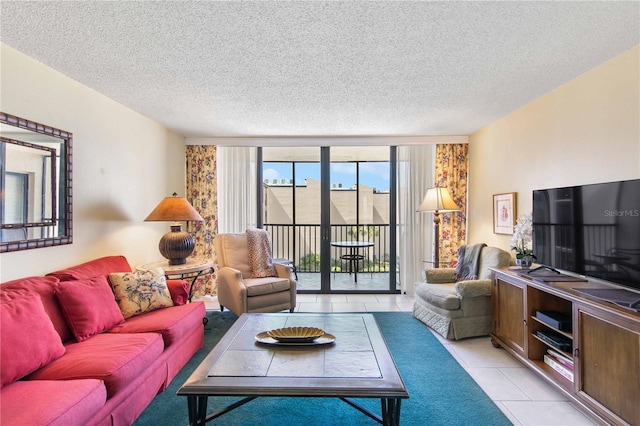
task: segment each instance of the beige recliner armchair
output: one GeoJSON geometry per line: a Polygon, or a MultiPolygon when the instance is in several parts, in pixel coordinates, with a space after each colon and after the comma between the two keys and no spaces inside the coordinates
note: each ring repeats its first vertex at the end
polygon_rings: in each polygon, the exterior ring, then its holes
{"type": "Polygon", "coordinates": [[[276,312],[288,309],[293,312],[296,305],[296,281],[289,266],[274,264],[277,276],[252,278],[253,272],[250,265],[247,234],[218,234],[215,243],[219,269],[217,273],[217,293],[221,311],[226,307],[238,316],[243,313],[258,312],[276,312]]]}
{"type": "Polygon", "coordinates": [[[500,267],[509,266],[511,262],[511,254],[498,248],[485,246],[481,250],[479,258],[478,279],[474,280],[464,280],[456,282],[456,268],[440,268],[425,270],[426,282],[415,283],[415,301],[412,315],[449,340],[457,340],[470,337],[489,335],[491,330],[491,274],[490,267],[500,267]]]}

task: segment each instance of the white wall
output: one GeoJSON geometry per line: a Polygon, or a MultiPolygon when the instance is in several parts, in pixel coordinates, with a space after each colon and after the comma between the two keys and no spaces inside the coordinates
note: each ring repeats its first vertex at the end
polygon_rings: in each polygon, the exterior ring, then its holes
{"type": "Polygon", "coordinates": [[[492,193],[517,192],[517,214],[530,212],[532,208],[532,190],[537,189],[640,178],[640,45],[595,68],[471,135],[470,142],[468,233],[468,243],[483,242],[509,250],[509,237],[492,233],[492,193]]]}
{"type": "Polygon", "coordinates": [[[169,230],[169,223],[142,221],[162,198],[174,192],[184,196],[185,186],[185,139],[159,124],[5,45],[0,45],[1,77],[0,109],[4,112],[55,127],[73,133],[73,227],[74,243],[69,245],[0,254],[0,282],[31,275],[39,275],[101,256],[119,254],[124,254],[133,265],[162,259],[157,247],[160,237],[169,230]]]}

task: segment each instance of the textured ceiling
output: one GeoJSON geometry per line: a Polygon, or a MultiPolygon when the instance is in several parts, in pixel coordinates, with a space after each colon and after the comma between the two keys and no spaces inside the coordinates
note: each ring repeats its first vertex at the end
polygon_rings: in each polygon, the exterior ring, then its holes
{"type": "Polygon", "coordinates": [[[640,43],[640,2],[599,2],[215,2],[211,1],[99,2],[41,2],[1,0],[0,41],[188,137],[253,136],[467,135],[611,58],[640,43]]]}

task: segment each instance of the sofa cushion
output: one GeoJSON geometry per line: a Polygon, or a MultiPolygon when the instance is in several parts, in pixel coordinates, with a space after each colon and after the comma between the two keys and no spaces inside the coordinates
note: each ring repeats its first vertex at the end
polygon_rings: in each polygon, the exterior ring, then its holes
{"type": "Polygon", "coordinates": [[[52,362],[28,376],[28,380],[62,380],[85,379],[90,378],[103,380],[106,386],[108,399],[113,397],[116,393],[125,388],[138,376],[145,373],[146,369],[162,354],[164,347],[162,337],[156,333],[123,334],[109,333],[102,333],[94,336],[84,341],[66,344],[66,352],[64,356],[52,362]]]}
{"type": "Polygon", "coordinates": [[[40,298],[45,311],[53,324],[63,343],[73,337],[65,319],[57,298],[54,293],[56,285],[59,281],[56,277],[27,277],[3,283],[0,287],[0,301],[5,302],[16,298],[20,298],[30,294],[38,294],[40,298]]]}
{"type": "Polygon", "coordinates": [[[460,309],[460,302],[455,287],[455,283],[445,284],[416,283],[414,290],[417,298],[419,298],[437,307],[448,310],[455,310],[460,309]]]}
{"type": "Polygon", "coordinates": [[[106,399],[106,388],[101,380],[91,379],[84,380],[26,381],[18,381],[2,389],[2,409],[0,413],[0,425],[7,426],[41,425],[56,426],[81,425],[88,424],[95,414],[104,406],[106,399]]]}
{"type": "Polygon", "coordinates": [[[46,275],[56,277],[61,281],[66,281],[79,280],[101,276],[107,277],[110,272],[129,272],[132,270],[127,260],[124,256],[108,256],[89,261],[79,265],[52,272],[46,275]]]}
{"type": "Polygon", "coordinates": [[[270,277],[265,278],[255,278],[245,279],[244,283],[247,288],[247,296],[250,297],[286,291],[288,292],[291,288],[291,283],[288,278],[270,277]]]}
{"type": "Polygon", "coordinates": [[[104,276],[99,276],[93,278],[73,281],[59,282],[56,288],[56,294],[68,323],[76,340],[82,341],[96,334],[103,332],[124,321],[123,316],[115,300],[112,290],[104,276]]]}
{"type": "Polygon", "coordinates": [[[192,334],[194,330],[201,326],[202,321],[206,314],[206,310],[203,302],[194,302],[189,304],[180,306],[176,306],[166,309],[158,310],[141,315],[132,317],[108,331],[110,333],[140,333],[153,332],[161,334],[166,348],[177,342],[181,341],[185,336],[192,334]]]}
{"type": "Polygon", "coordinates": [[[125,319],[148,312],[168,307],[173,306],[173,302],[166,283],[166,279],[163,271],[160,267],[144,271],[144,270],[132,272],[114,273],[109,274],[109,279],[118,305],[125,319]]]}
{"type": "Polygon", "coordinates": [[[45,312],[39,295],[33,294],[0,303],[0,329],[2,333],[2,343],[0,347],[0,378],[2,387],[11,383],[62,356],[65,350],[59,335],[45,312]]]}
{"type": "Polygon", "coordinates": [[[452,283],[456,281],[456,268],[432,268],[424,271],[425,282],[435,284],[452,283]]]}

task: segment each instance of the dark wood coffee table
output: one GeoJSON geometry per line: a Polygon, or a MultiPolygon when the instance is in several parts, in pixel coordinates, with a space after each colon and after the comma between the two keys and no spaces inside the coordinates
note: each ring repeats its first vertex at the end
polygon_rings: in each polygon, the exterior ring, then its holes
{"type": "Polygon", "coordinates": [[[410,397],[373,316],[369,314],[338,314],[277,313],[273,314],[243,314],[228,331],[179,390],[178,395],[187,396],[190,425],[202,425],[260,396],[323,397],[337,397],[383,425],[399,425],[401,400],[410,397]],[[270,330],[294,326],[305,326],[321,328],[335,337],[335,342],[328,344],[300,345],[270,345],[256,342],[256,334],[270,330]],[[240,401],[207,416],[207,403],[210,396],[245,396],[240,401]],[[375,398],[381,400],[381,417],[362,407],[347,398],[375,398]]]}

